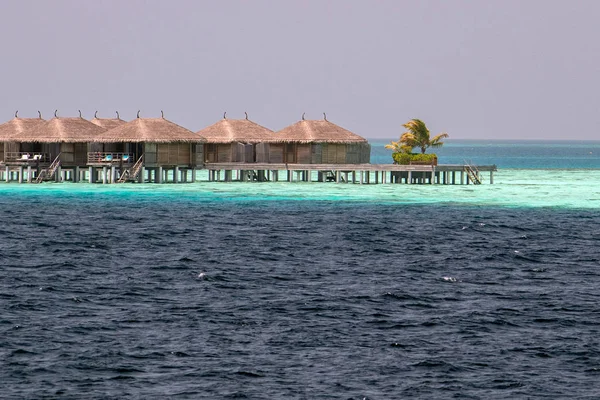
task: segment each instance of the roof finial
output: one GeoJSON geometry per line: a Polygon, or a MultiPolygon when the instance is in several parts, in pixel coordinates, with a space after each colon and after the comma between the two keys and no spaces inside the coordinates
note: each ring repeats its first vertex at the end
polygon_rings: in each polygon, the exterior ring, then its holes
{"type": "Polygon", "coordinates": [[[97,112],[99,111],[95,111],[94,118],[97,118],[97,112]]]}
{"type": "Polygon", "coordinates": [[[223,119],[226,119],[226,110],[223,115],[223,119]]]}
{"type": "Polygon", "coordinates": [[[161,112],[161,118],[164,119],[164,113],[162,109],[161,112]]]}
{"type": "Polygon", "coordinates": [[[115,111],[117,116],[117,119],[120,119],[119,112],[117,111],[115,111]]]}
{"type": "Polygon", "coordinates": [[[248,114],[249,113],[245,112],[245,119],[248,120],[249,118],[248,119],[248,114]]]}
{"type": "Polygon", "coordinates": [[[79,117],[82,118],[82,115],[81,110],[78,110],[79,114],[79,117]]]}
{"type": "Polygon", "coordinates": [[[15,118],[18,118],[18,109],[15,113],[15,118]]]}
{"type": "Polygon", "coordinates": [[[305,111],[302,115],[302,120],[305,120],[305,111]]]}
{"type": "Polygon", "coordinates": [[[325,112],[323,112],[324,120],[327,121],[327,117],[325,112]]]}
{"type": "Polygon", "coordinates": [[[57,108],[54,113],[54,115],[57,119],[58,117],[57,112],[58,112],[57,108]]]}
{"type": "Polygon", "coordinates": [[[138,110],[137,113],[137,117],[139,120],[140,116],[140,110],[138,110]]]}
{"type": "Polygon", "coordinates": [[[40,111],[38,110],[39,119],[42,119],[42,115],[40,111]]]}

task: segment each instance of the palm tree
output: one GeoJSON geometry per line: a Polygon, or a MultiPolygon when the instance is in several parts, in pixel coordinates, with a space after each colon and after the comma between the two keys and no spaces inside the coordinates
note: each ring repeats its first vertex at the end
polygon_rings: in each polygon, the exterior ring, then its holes
{"type": "MultiPolygon", "coordinates": [[[[412,119],[402,126],[407,129],[407,132],[403,133],[398,142],[392,142],[392,144],[397,143],[400,148],[409,148],[411,149],[417,147],[421,149],[421,153],[424,154],[427,148],[432,147],[434,148],[443,146],[442,139],[450,137],[447,133],[442,133],[437,135],[432,138],[430,137],[430,133],[424,122],[418,119],[412,119]]],[[[385,148],[391,148],[389,144],[385,148]]]]}
{"type": "Polygon", "coordinates": [[[400,141],[393,141],[389,144],[385,145],[385,148],[388,149],[393,150],[394,153],[411,153],[412,147],[405,145],[400,141]]]}

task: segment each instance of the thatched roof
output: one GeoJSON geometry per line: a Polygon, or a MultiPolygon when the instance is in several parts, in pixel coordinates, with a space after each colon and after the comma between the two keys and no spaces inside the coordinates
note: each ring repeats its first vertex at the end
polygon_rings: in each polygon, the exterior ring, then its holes
{"type": "Polygon", "coordinates": [[[206,143],[232,143],[236,142],[253,144],[256,143],[273,141],[275,139],[273,131],[247,119],[224,119],[197,132],[197,134],[206,139],[206,143]]]}
{"type": "Polygon", "coordinates": [[[318,143],[366,143],[367,139],[353,133],[327,120],[305,120],[303,119],[275,133],[278,142],[318,143]]]}
{"type": "Polygon", "coordinates": [[[43,118],[24,118],[16,117],[5,123],[0,125],[0,142],[10,141],[13,137],[33,128],[46,122],[43,118]]]}
{"type": "Polygon", "coordinates": [[[135,142],[158,143],[189,142],[204,142],[203,138],[189,130],[163,118],[138,118],[116,127],[94,138],[95,142],[109,143],[113,142],[135,142]]]}
{"type": "Polygon", "coordinates": [[[121,125],[125,124],[127,121],[120,119],[118,112],[117,114],[117,118],[98,118],[97,116],[97,112],[96,112],[93,119],[89,121],[107,130],[109,130],[121,125]]]}
{"type": "Polygon", "coordinates": [[[106,131],[105,129],[86,120],[80,117],[56,117],[48,121],[37,125],[13,137],[11,141],[21,142],[58,143],[64,142],[69,143],[81,143],[92,142],[96,136],[106,131]]]}

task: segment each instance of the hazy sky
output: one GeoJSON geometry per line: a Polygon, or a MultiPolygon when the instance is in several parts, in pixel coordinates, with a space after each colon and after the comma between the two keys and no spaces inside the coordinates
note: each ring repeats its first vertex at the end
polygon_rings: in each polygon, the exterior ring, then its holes
{"type": "Polygon", "coordinates": [[[452,138],[543,139],[600,139],[600,1],[510,0],[413,0],[311,0],[208,1],[98,0],[1,0],[0,5],[0,35],[2,39],[0,121],[9,120],[18,108],[21,117],[36,116],[39,109],[49,119],[56,108],[61,116],[76,116],[79,108],[89,120],[97,109],[100,117],[113,117],[116,109],[124,119],[132,119],[140,108],[142,117],[158,117],[163,109],[167,118],[194,131],[216,122],[227,110],[229,118],[243,118],[246,110],[253,120],[275,131],[299,120],[304,111],[309,119],[320,119],[324,110],[330,120],[367,138],[395,138],[403,131],[401,124],[414,117],[425,120],[433,134],[446,130],[452,138]]]}

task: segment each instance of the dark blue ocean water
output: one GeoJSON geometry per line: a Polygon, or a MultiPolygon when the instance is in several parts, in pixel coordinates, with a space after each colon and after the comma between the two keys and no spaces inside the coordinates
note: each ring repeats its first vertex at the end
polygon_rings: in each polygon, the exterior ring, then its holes
{"type": "Polygon", "coordinates": [[[86,192],[73,195],[41,192],[4,194],[0,198],[0,361],[0,398],[29,398],[250,399],[333,399],[452,398],[485,399],[540,398],[598,398],[600,394],[600,229],[600,214],[594,210],[386,204],[371,202],[319,201],[229,201],[221,197],[154,196],[150,193],[118,194],[86,192]]]}

